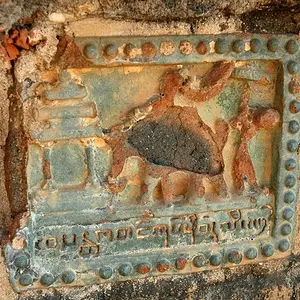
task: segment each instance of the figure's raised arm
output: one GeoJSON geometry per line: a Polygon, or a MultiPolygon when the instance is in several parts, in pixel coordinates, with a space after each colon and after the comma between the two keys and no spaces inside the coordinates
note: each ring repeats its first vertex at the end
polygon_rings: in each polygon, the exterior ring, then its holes
{"type": "Polygon", "coordinates": [[[204,102],[218,95],[222,91],[226,84],[235,66],[234,62],[222,62],[215,65],[212,70],[207,73],[201,78],[189,78],[182,87],[180,91],[184,96],[196,102],[204,102]]]}

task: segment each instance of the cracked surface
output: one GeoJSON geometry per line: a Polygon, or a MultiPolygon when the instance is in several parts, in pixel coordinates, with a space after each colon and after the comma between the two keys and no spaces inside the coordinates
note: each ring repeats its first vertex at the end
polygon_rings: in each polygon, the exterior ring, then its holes
{"type": "Polygon", "coordinates": [[[151,163],[163,166],[167,166],[203,174],[209,174],[211,169],[210,147],[204,140],[194,134],[194,133],[176,125],[170,125],[157,122],[145,122],[137,125],[128,137],[128,142],[137,150],[139,154],[147,159],[151,163]]]}
{"type": "MultiPolygon", "coordinates": [[[[181,10],[181,1],[166,0],[161,6],[154,1],[151,5],[144,3],[148,1],[137,1],[128,5],[119,1],[102,1],[100,9],[97,1],[54,1],[49,5],[50,1],[17,1],[3,0],[0,6],[1,26],[3,31],[21,18],[30,16],[33,11],[39,10],[47,17],[47,13],[58,11],[66,12],[67,19],[73,21],[88,14],[105,13],[105,17],[124,19],[156,20],[160,23],[131,22],[126,29],[123,23],[118,32],[110,26],[102,25],[103,19],[96,27],[93,22],[91,26],[98,34],[108,27],[109,34],[149,34],[148,26],[152,25],[152,34],[159,32],[177,34],[190,33],[189,24],[192,32],[205,33],[216,33],[228,31],[269,32],[278,32],[283,33],[292,32],[297,34],[299,30],[299,12],[289,7],[284,10],[279,5],[275,12],[268,8],[247,13],[250,9],[258,9],[261,4],[271,3],[271,1],[223,1],[216,6],[211,6],[206,13],[201,1],[189,1],[189,11],[194,13],[195,22],[181,24],[177,21],[169,24],[173,24],[171,29],[162,23],[167,17],[171,20],[187,20],[187,10],[181,10]],[[227,16],[219,15],[204,21],[201,15],[210,13],[214,14],[219,13],[218,6],[224,9],[223,13],[227,16]],[[236,12],[240,13],[246,12],[241,18],[243,27],[238,27],[236,12]],[[227,9],[226,6],[228,2],[233,3],[227,9]]],[[[143,299],[148,298],[167,299],[204,299],[214,297],[221,299],[298,299],[300,294],[299,275],[299,257],[293,257],[288,259],[271,262],[261,265],[244,267],[208,272],[203,275],[164,277],[159,280],[145,279],[134,281],[129,281],[119,284],[110,284],[105,288],[99,285],[89,288],[82,288],[27,292],[26,294],[20,295],[17,299],[143,299]]],[[[1,257],[0,279],[1,277],[0,299],[12,299],[16,297],[10,289],[4,264],[1,257]]],[[[280,5],[296,6],[296,1],[272,1],[274,5],[280,2],[280,5]]],[[[6,204],[6,196],[2,194],[1,206],[3,211],[6,204]]],[[[77,58],[72,57],[72,51],[66,51],[67,57],[78,62],[77,58]]],[[[84,33],[84,26],[80,25],[75,35],[84,33]]],[[[5,95],[1,99],[1,107],[4,108],[4,103],[7,99],[5,95]]],[[[299,245],[299,240],[296,244],[294,253],[298,253],[299,245]]],[[[7,117],[1,115],[2,124],[4,124],[7,117]]],[[[45,22],[40,13],[38,22],[45,22]]],[[[82,24],[86,24],[88,20],[82,20],[82,24]]],[[[62,67],[68,67],[66,62],[62,67]]],[[[65,23],[67,29],[70,24],[65,23]]],[[[119,24],[123,22],[114,21],[119,24]]],[[[90,31],[86,34],[90,36],[90,31]]]]}

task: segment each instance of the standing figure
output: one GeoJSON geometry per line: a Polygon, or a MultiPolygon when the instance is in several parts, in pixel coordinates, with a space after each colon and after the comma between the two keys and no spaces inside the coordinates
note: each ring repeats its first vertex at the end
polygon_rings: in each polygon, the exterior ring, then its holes
{"type": "Polygon", "coordinates": [[[248,143],[255,135],[258,130],[263,129],[273,129],[280,121],[280,115],[278,111],[272,108],[260,107],[252,109],[248,106],[250,98],[250,88],[247,84],[243,92],[238,116],[230,122],[231,127],[238,130],[240,134],[240,143],[233,165],[233,174],[237,190],[243,190],[245,182],[253,186],[257,186],[256,178],[254,169],[251,158],[248,151],[248,143]]]}

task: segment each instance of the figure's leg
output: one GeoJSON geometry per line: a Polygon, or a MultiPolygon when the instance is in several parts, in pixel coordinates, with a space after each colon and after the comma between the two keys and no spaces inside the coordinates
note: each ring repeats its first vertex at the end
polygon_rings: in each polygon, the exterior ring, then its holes
{"type": "Polygon", "coordinates": [[[209,178],[208,179],[211,183],[218,194],[220,198],[226,198],[228,194],[227,185],[224,179],[223,174],[220,174],[209,178]]]}
{"type": "Polygon", "coordinates": [[[184,199],[189,189],[190,185],[190,175],[185,172],[181,171],[177,171],[175,172],[169,173],[168,175],[163,177],[161,181],[162,191],[163,196],[165,204],[166,203],[171,203],[180,201],[184,199]]]}
{"type": "Polygon", "coordinates": [[[248,183],[252,185],[256,185],[256,178],[254,169],[251,158],[248,151],[248,139],[242,138],[242,141],[237,152],[234,162],[233,167],[233,173],[236,184],[236,188],[239,190],[243,190],[245,178],[247,179],[248,183]]]}

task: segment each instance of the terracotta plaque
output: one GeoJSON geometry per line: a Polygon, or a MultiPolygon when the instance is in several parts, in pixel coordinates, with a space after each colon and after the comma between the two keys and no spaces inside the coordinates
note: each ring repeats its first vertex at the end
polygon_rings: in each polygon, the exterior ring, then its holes
{"type": "Polygon", "coordinates": [[[6,247],[6,257],[12,283],[16,291],[35,288],[86,285],[164,275],[178,275],[211,269],[256,263],[289,255],[293,245],[298,187],[299,94],[300,88],[298,39],[294,36],[234,35],[199,36],[121,37],[95,37],[74,39],[83,63],[81,68],[71,66],[58,72],[58,82],[41,81],[36,91],[38,96],[27,104],[26,109],[32,112],[26,123],[29,138],[27,167],[28,201],[29,214],[6,247]]]}

